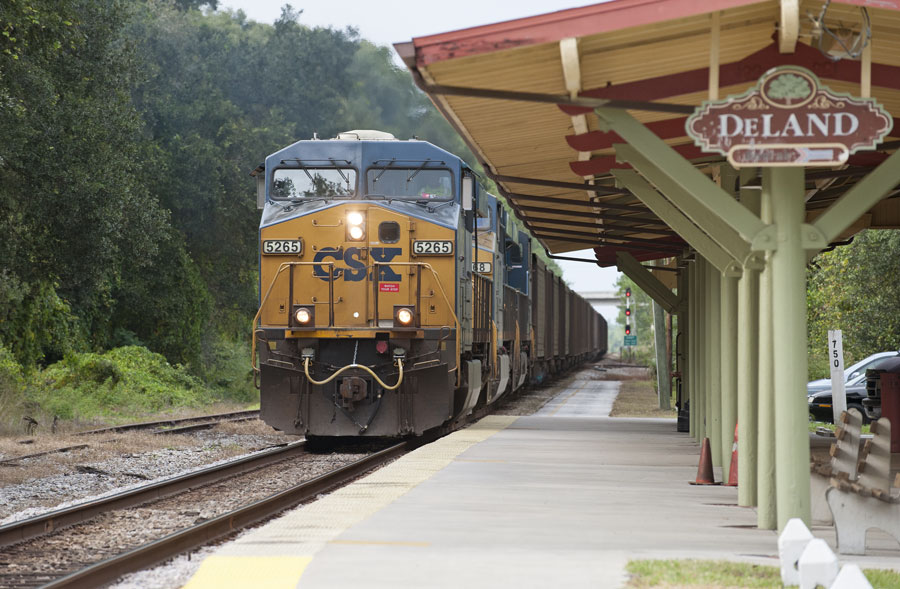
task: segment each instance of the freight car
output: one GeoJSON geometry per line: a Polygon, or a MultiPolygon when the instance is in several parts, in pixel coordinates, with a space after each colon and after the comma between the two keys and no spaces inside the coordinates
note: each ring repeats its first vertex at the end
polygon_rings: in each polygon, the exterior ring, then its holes
{"type": "Polygon", "coordinates": [[[606,322],[531,251],[531,235],[519,230],[498,199],[487,192],[463,160],[425,141],[399,141],[389,134],[375,131],[350,131],[334,139],[299,141],[272,154],[252,173],[257,179],[257,202],[263,212],[259,231],[260,307],[253,323],[253,362],[260,389],[262,419],[281,431],[310,437],[418,435],[459,418],[532,381],[538,382],[586,360],[601,357],[606,351],[606,322]]]}

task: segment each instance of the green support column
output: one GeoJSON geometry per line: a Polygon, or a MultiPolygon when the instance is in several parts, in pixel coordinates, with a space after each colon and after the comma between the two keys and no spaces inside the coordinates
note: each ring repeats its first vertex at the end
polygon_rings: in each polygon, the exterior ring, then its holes
{"type": "Polygon", "coordinates": [[[693,438],[697,439],[696,410],[696,399],[697,379],[696,364],[697,352],[696,343],[697,337],[695,304],[696,300],[696,262],[690,262],[686,268],[687,273],[686,278],[687,283],[689,335],[687,350],[688,380],[687,396],[688,400],[690,434],[693,438]]]}
{"type": "Polygon", "coordinates": [[[676,316],[677,338],[673,338],[673,347],[675,351],[677,365],[676,369],[681,371],[681,392],[677,399],[679,403],[679,410],[683,411],[690,385],[689,354],[690,331],[689,322],[689,291],[688,286],[690,265],[682,266],[677,279],[677,293],[681,302],[676,316]]]}
{"type": "Polygon", "coordinates": [[[802,241],[802,226],[805,220],[804,168],[767,168],[763,173],[770,175],[774,195],[772,206],[777,234],[777,247],[772,258],[772,317],[777,333],[773,339],[775,392],[776,488],[778,526],[781,530],[790,518],[801,518],[808,526],[810,522],[810,487],[808,421],[808,404],[804,393],[807,379],[806,314],[806,254],[802,241]]]}
{"type": "MultiPolygon", "coordinates": [[[[738,505],[743,506],[753,506],[757,504],[758,370],[759,272],[749,264],[744,269],[738,285],[738,348],[737,352],[738,406],[738,483],[738,505]]],[[[742,188],[740,194],[741,203],[755,214],[760,215],[760,190],[742,188]]],[[[756,176],[757,169],[742,169],[741,180],[742,187],[756,176]]]]}
{"type": "Polygon", "coordinates": [[[695,265],[696,277],[696,308],[697,330],[696,347],[697,351],[696,358],[696,407],[697,441],[701,442],[707,435],[706,407],[707,384],[706,379],[708,358],[707,353],[706,314],[705,310],[706,300],[706,268],[708,264],[705,259],[698,255],[695,265]]]}
{"type": "Polygon", "coordinates": [[[721,445],[723,472],[723,481],[727,482],[729,476],[735,430],[737,419],[737,350],[738,278],[723,272],[721,276],[720,333],[720,380],[721,402],[721,445]]]}
{"type": "Polygon", "coordinates": [[[713,466],[723,466],[722,459],[721,410],[722,406],[720,373],[721,363],[721,340],[720,323],[721,283],[720,272],[710,264],[706,264],[707,282],[707,295],[705,319],[706,323],[707,345],[707,371],[706,428],[710,443],[713,466]]]}
{"type": "MultiPolygon", "coordinates": [[[[771,261],[769,254],[759,280],[758,379],[758,434],[757,505],[758,525],[759,529],[775,529],[777,523],[775,489],[775,429],[774,406],[775,402],[773,364],[773,327],[771,309],[772,303],[771,261]]],[[[762,186],[760,219],[767,224],[772,223],[772,190],[770,178],[764,174],[762,186]]]]}

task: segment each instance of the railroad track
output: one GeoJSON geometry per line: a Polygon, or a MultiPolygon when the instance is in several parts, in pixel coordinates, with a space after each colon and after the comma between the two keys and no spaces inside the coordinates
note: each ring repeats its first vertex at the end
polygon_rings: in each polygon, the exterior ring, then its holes
{"type": "MultiPolygon", "coordinates": [[[[341,486],[412,449],[476,421],[492,411],[485,406],[469,416],[422,437],[408,440],[372,454],[340,468],[210,519],[179,530],[112,557],[106,558],[79,570],[53,578],[58,572],[38,571],[22,571],[14,573],[0,573],[0,586],[39,586],[48,588],[93,587],[109,583],[124,575],[151,567],[180,554],[205,546],[236,531],[279,514],[287,509],[314,498],[319,494],[341,486]]],[[[258,468],[260,464],[237,464],[251,461],[246,459],[210,468],[114,496],[0,527],[0,561],[4,560],[3,546],[36,538],[51,531],[83,522],[116,509],[122,509],[165,497],[173,497],[181,490],[191,489],[258,468]]],[[[295,456],[302,452],[306,444],[299,442],[268,453],[267,460],[272,463],[287,459],[286,453],[292,448],[295,456]]]]}
{"type": "Polygon", "coordinates": [[[216,414],[187,418],[134,423],[102,428],[80,432],[76,435],[90,435],[108,433],[120,433],[130,431],[136,431],[151,430],[155,433],[184,433],[201,429],[213,427],[221,423],[257,419],[259,415],[259,410],[242,411],[216,414]]]}
{"type": "MultiPolygon", "coordinates": [[[[259,410],[244,411],[207,415],[189,418],[148,422],[141,422],[78,432],[76,436],[96,435],[107,433],[122,433],[132,431],[150,430],[151,433],[160,435],[189,433],[214,427],[220,424],[258,419],[259,415],[259,410]]],[[[90,444],[78,444],[35,453],[12,457],[0,460],[0,465],[5,464],[14,465],[21,460],[40,457],[52,454],[63,453],[89,448],[90,444]]]]}
{"type": "MultiPolygon", "coordinates": [[[[123,575],[148,567],[184,552],[200,547],[242,528],[267,518],[340,485],[394,458],[421,441],[401,443],[237,509],[175,532],[82,569],[54,579],[56,572],[19,570],[0,573],[0,586],[92,587],[107,583],[123,575]]],[[[184,491],[191,490],[298,456],[305,452],[305,443],[299,442],[254,456],[231,462],[125,492],[0,527],[0,550],[24,541],[41,542],[39,537],[59,529],[76,525],[108,513],[163,498],[171,498],[184,491]]],[[[43,552],[44,546],[35,545],[34,550],[43,552]]]]}

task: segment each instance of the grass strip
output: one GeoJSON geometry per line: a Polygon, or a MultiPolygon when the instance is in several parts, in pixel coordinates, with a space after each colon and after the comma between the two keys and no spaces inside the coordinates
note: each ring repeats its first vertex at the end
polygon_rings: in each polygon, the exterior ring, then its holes
{"type": "MultiPolygon", "coordinates": [[[[659,588],[672,589],[702,588],[707,589],[766,588],[782,588],[779,567],[724,561],[700,560],[639,560],[629,562],[625,570],[632,576],[626,586],[630,589],[659,588]]],[[[864,573],[874,589],[887,589],[900,587],[900,573],[891,570],[865,569],[864,573]]]]}
{"type": "Polygon", "coordinates": [[[614,402],[610,417],[641,417],[664,418],[676,418],[675,408],[666,411],[658,409],[658,400],[656,392],[650,380],[627,380],[621,382],[619,392],[614,402]]]}

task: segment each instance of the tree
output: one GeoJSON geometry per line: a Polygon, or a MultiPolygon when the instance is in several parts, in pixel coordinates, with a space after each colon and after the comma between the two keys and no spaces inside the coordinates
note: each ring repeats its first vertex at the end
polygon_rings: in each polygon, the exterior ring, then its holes
{"type": "Polygon", "coordinates": [[[900,275],[897,271],[897,260],[900,255],[900,232],[889,230],[867,230],[857,234],[851,244],[818,255],[808,269],[807,303],[809,370],[810,378],[828,377],[829,373],[827,353],[827,330],[842,329],[846,366],[873,353],[900,349],[900,275]]]}
{"type": "MultiPolygon", "coordinates": [[[[165,224],[165,215],[140,181],[145,153],[140,138],[141,121],[130,102],[130,93],[137,71],[132,53],[122,37],[122,27],[130,16],[128,3],[118,0],[104,2],[23,0],[5,4],[0,29],[4,33],[0,42],[0,94],[5,108],[0,108],[0,125],[5,131],[0,147],[0,248],[0,271],[5,277],[4,284],[17,284],[21,292],[42,293],[5,313],[10,323],[0,321],[0,334],[19,359],[28,363],[44,359],[55,345],[49,339],[36,347],[32,328],[50,320],[68,322],[70,313],[79,320],[81,333],[92,334],[96,325],[104,322],[114,301],[109,297],[124,266],[138,265],[155,253],[156,239],[165,224]]],[[[14,302],[17,293],[6,291],[0,298],[14,302]]]]}

